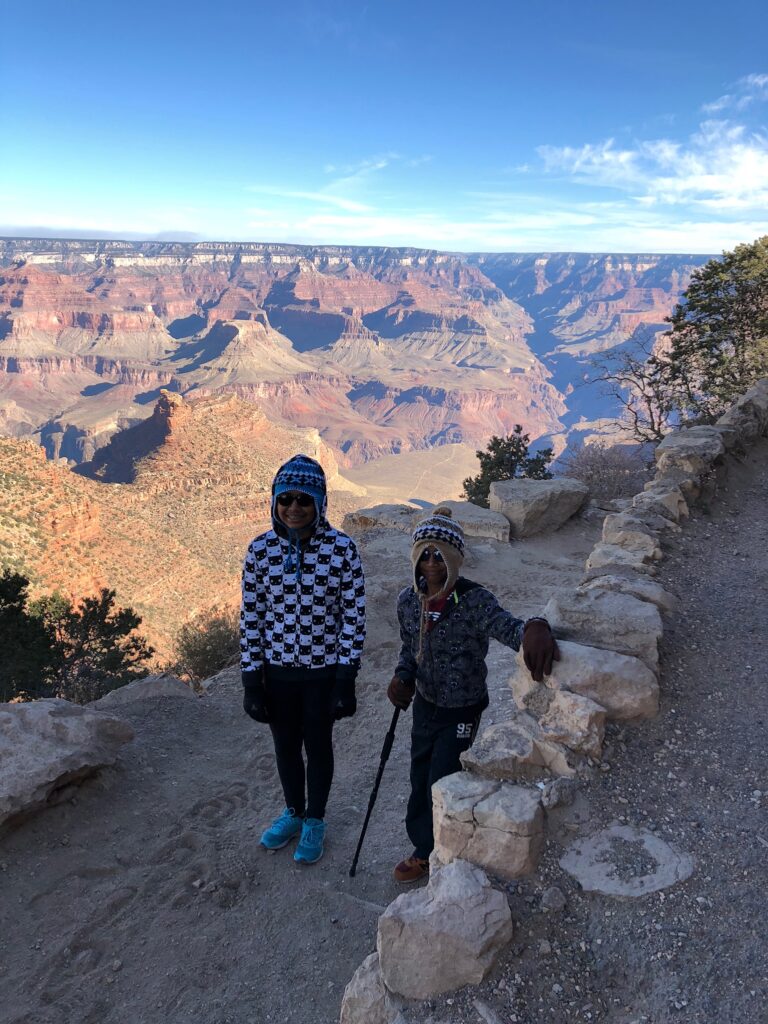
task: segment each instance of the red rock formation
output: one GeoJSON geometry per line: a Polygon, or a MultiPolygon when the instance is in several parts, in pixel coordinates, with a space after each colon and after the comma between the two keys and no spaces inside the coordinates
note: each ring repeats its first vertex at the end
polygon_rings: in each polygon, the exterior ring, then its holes
{"type": "Polygon", "coordinates": [[[148,416],[160,385],[185,394],[234,390],[243,397],[263,402],[268,415],[282,422],[315,427],[351,461],[458,439],[477,445],[518,421],[534,436],[558,431],[576,399],[568,394],[573,375],[564,381],[561,356],[583,361],[594,352],[659,330],[698,260],[689,257],[498,254],[467,257],[419,250],[204,243],[73,242],[60,240],[0,240],[0,427],[19,433],[40,431],[51,454],[62,451],[76,459],[88,458],[110,432],[148,416]],[[556,370],[562,393],[551,385],[549,364],[556,370]]]}

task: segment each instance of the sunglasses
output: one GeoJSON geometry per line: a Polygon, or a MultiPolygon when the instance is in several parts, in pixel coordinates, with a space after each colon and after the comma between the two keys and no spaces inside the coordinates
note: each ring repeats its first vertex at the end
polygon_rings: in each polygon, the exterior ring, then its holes
{"type": "Polygon", "coordinates": [[[295,502],[299,507],[306,508],[314,504],[314,499],[309,495],[301,493],[282,493],[276,497],[278,505],[284,508],[290,507],[295,502]]]}
{"type": "Polygon", "coordinates": [[[432,550],[426,547],[419,557],[419,562],[427,562],[430,558],[438,563],[442,563],[444,560],[440,551],[436,549],[432,550]]]}

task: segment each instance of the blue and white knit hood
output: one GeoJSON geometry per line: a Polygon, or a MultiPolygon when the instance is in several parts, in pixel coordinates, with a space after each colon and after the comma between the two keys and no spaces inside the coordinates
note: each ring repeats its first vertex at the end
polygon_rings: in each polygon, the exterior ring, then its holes
{"type": "Polygon", "coordinates": [[[315,515],[311,525],[313,533],[326,523],[327,498],[326,478],[322,466],[315,460],[303,454],[297,454],[279,468],[273,480],[272,489],[271,515],[273,530],[281,537],[289,540],[289,551],[283,567],[288,571],[297,571],[301,576],[301,548],[297,532],[288,528],[277,516],[277,496],[287,491],[301,492],[312,497],[314,501],[315,515]]]}

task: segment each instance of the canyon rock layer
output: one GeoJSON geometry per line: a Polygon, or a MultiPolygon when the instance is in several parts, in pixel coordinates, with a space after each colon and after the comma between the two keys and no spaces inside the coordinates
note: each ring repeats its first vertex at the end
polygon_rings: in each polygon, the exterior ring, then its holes
{"type": "Polygon", "coordinates": [[[170,243],[0,239],[0,434],[35,437],[50,456],[86,463],[119,430],[149,417],[161,387],[189,396],[228,391],[257,406],[274,423],[317,429],[347,466],[384,455],[453,443],[483,446],[488,437],[521,422],[532,437],[552,437],[616,412],[592,387],[582,387],[586,362],[596,353],[633,341],[654,339],[694,270],[706,257],[563,254],[482,254],[467,256],[425,250],[226,243],[170,243]]]}

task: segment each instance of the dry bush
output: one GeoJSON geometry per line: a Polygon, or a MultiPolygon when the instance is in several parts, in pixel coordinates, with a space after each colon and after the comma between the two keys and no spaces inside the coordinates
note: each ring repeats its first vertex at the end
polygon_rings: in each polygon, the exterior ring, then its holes
{"type": "Polygon", "coordinates": [[[209,678],[228,666],[238,662],[240,654],[239,611],[229,608],[212,608],[182,626],[175,638],[174,650],[177,660],[171,667],[173,671],[187,676],[196,683],[209,678]]]}
{"type": "Polygon", "coordinates": [[[592,497],[606,500],[631,496],[643,490],[644,485],[652,476],[651,468],[640,447],[625,445],[609,445],[601,440],[574,450],[567,450],[557,462],[558,474],[579,480],[588,486],[592,497]]]}

